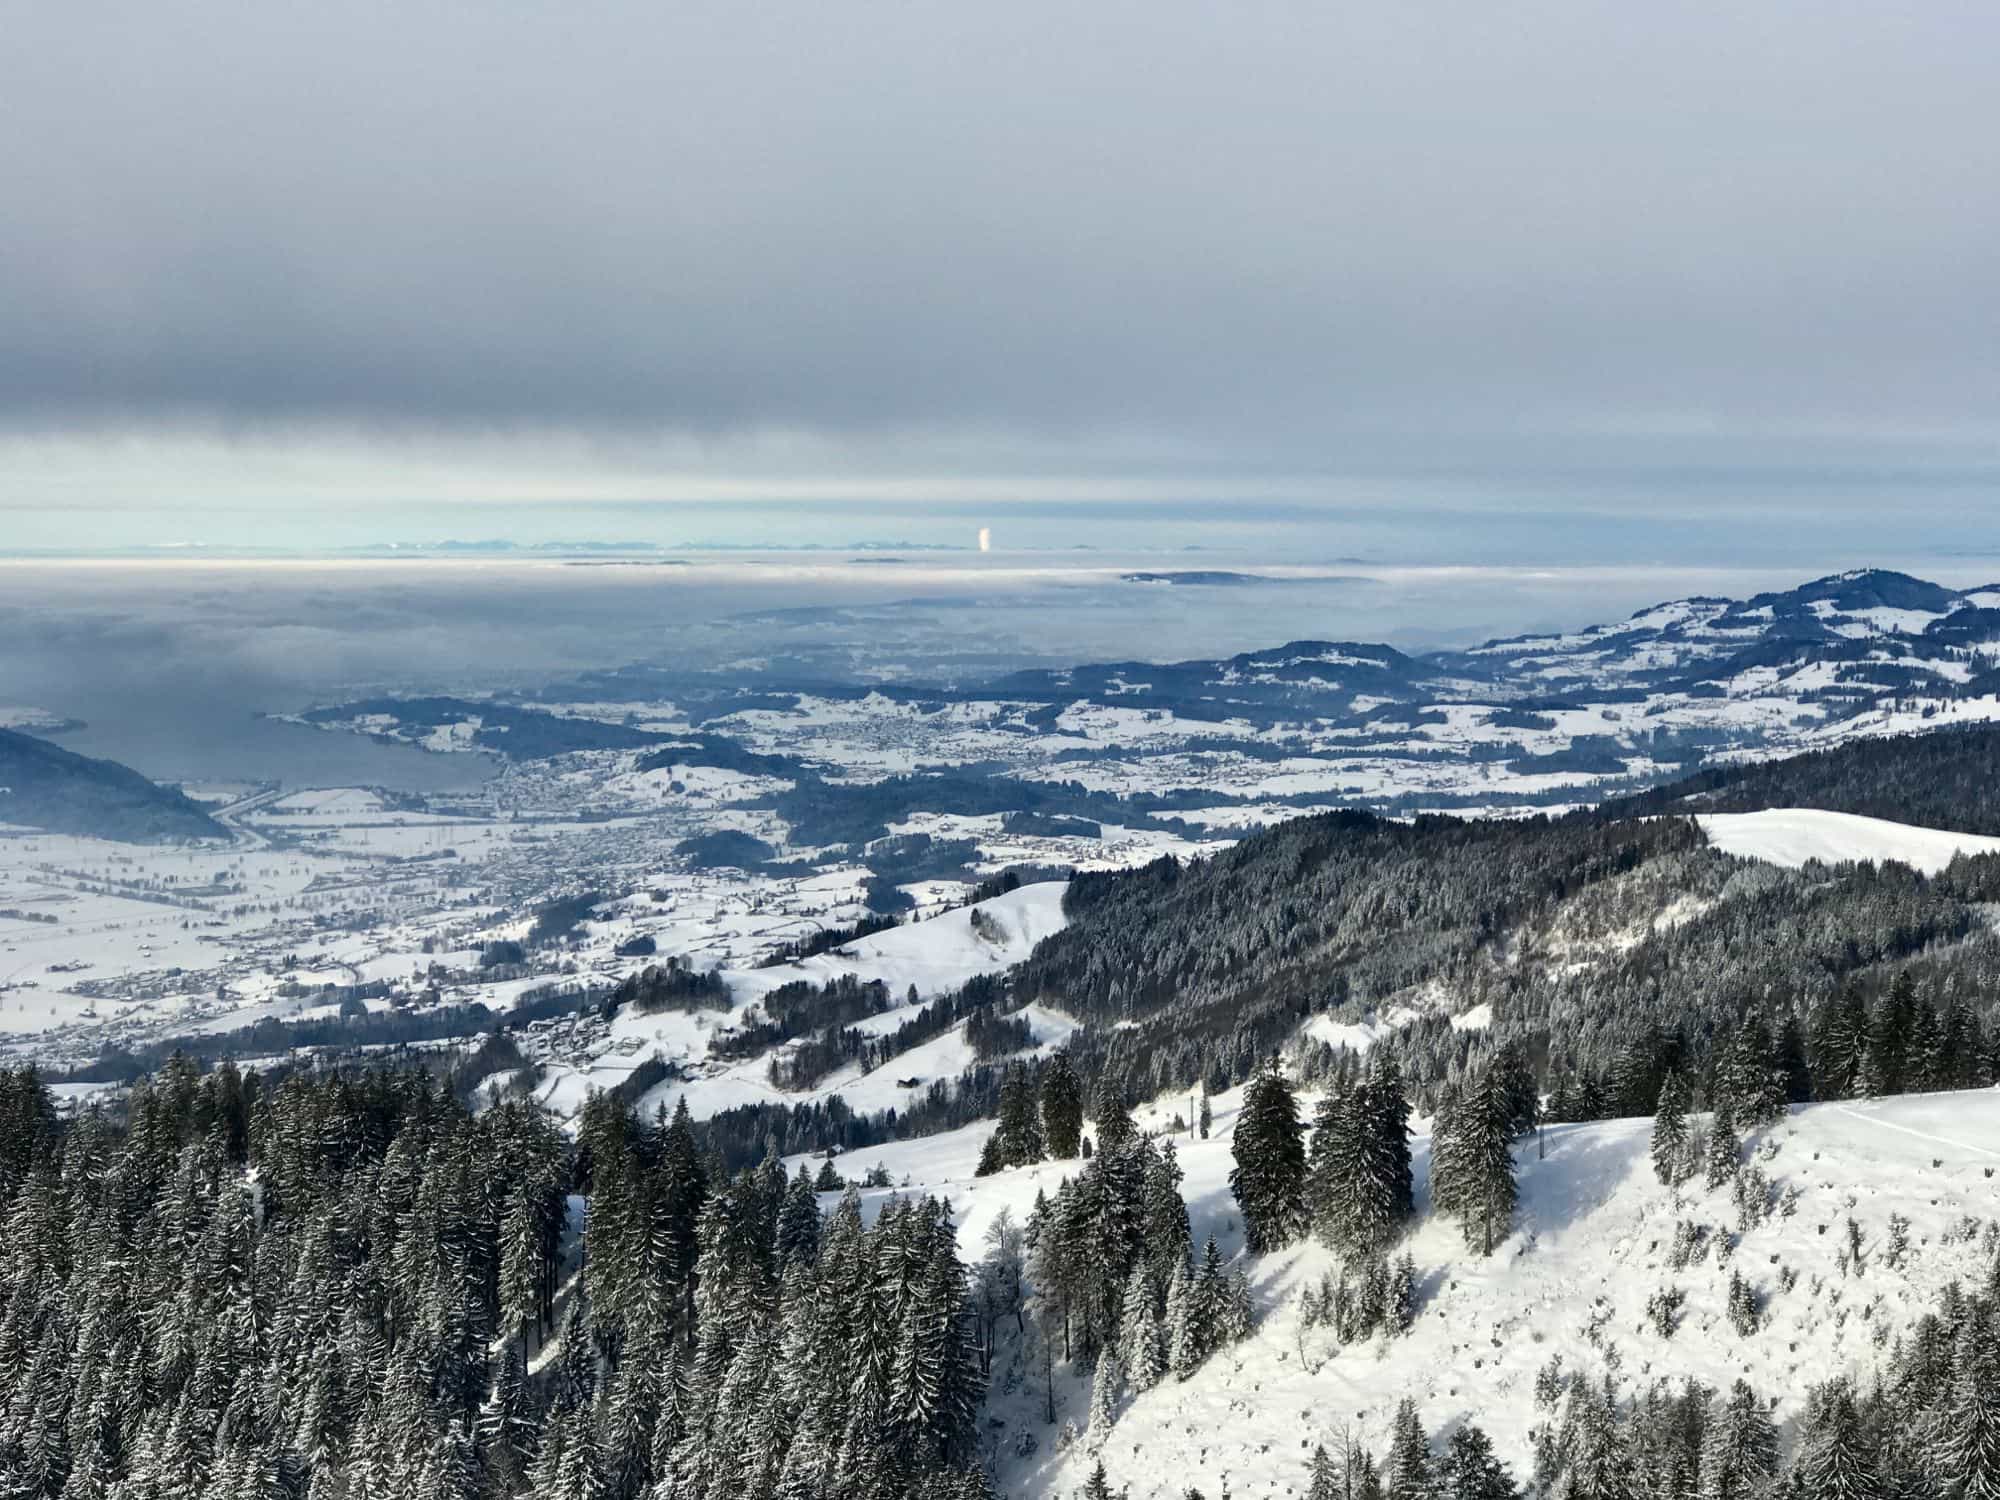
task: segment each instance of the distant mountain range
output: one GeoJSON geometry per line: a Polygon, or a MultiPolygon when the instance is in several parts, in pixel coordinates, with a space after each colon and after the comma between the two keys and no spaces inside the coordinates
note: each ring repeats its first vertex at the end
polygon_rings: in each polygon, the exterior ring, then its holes
{"type": "Polygon", "coordinates": [[[153,843],[195,839],[227,839],[230,834],[197,804],[179,792],[154,783],[135,770],[115,762],[81,756],[33,736],[0,729],[0,822],[52,832],[136,843],[153,843]]]}
{"type": "Polygon", "coordinates": [[[1460,729],[1530,727],[1525,716],[1586,707],[1601,714],[1608,738],[1724,747],[1776,741],[1806,745],[1858,732],[1930,727],[1946,722],[2000,718],[2000,584],[1960,591],[1889,570],[1861,570],[1742,600],[1700,596],[1653,605],[1622,621],[1567,633],[1500,638],[1468,650],[1410,656],[1380,643],[1302,641],[1222,659],[1164,663],[1119,662],[1013,674],[989,685],[988,692],[1045,694],[1202,719],[1237,718],[1265,724],[1307,717],[1336,724],[1385,726],[1403,717],[1387,710],[1408,705],[1425,712],[1490,709],[1484,716],[1450,715],[1460,729]]]}
{"type": "Polygon", "coordinates": [[[1109,821],[1187,814],[1203,828],[1253,827],[1299,807],[1358,806],[1388,812],[1553,808],[1641,791],[1697,770],[1914,730],[2000,721],[2000,585],[1958,591],[1900,573],[1864,569],[1741,600],[1699,596],[1657,604],[1615,623],[1413,656],[1383,643],[1303,640],[1226,657],[1173,662],[1121,661],[1012,672],[981,683],[852,682],[777,660],[730,673],[615,668],[547,688],[530,703],[452,699],[384,700],[309,711],[302,721],[442,749],[482,749],[520,762],[584,750],[645,750],[674,763],[752,772],[807,784],[822,775],[853,790],[895,765],[923,773],[880,809],[885,827],[909,813],[1047,811],[1021,783],[1068,787],[1066,813],[1109,821]],[[936,776],[989,784],[976,795],[947,794],[936,776]],[[1013,800],[992,795],[992,780],[1015,783],[1013,800]]]}

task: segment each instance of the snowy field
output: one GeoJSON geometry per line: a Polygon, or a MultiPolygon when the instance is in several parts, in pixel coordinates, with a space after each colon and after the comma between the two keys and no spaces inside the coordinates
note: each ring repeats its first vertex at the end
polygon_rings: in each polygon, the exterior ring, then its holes
{"type": "MultiPolygon", "coordinates": [[[[1796,1212],[1750,1227],[1726,1259],[1718,1246],[1677,1273],[1667,1263],[1676,1221],[1687,1217],[1720,1232],[1739,1226],[1728,1188],[1667,1190],[1650,1170],[1648,1120],[1549,1128],[1544,1161],[1532,1139],[1516,1147],[1521,1203],[1513,1234],[1486,1261],[1465,1249],[1454,1225],[1425,1220],[1406,1243],[1418,1266],[1421,1310],[1410,1334],[1340,1348],[1323,1329],[1299,1337],[1300,1292],[1338,1264],[1321,1246],[1297,1246],[1248,1265],[1261,1322],[1249,1341],[1216,1354],[1194,1377],[1129,1398],[1101,1450],[1113,1486],[1129,1485],[1133,1500],[1178,1500],[1190,1484],[1210,1495],[1299,1495],[1312,1447],[1350,1432],[1381,1453],[1397,1401],[1411,1395],[1433,1435],[1476,1420],[1521,1478],[1529,1471],[1535,1373],[1552,1358],[1596,1377],[1614,1360],[1625,1397],[1655,1380],[1693,1378],[1725,1390],[1738,1377],[1778,1400],[1780,1426],[1799,1417],[1805,1387],[1846,1369],[1864,1377],[1886,1365],[1888,1343],[1930,1307],[1945,1282],[1982,1277],[1989,1253],[1981,1244],[2000,1207],[2000,1090],[1808,1106],[1751,1140],[1751,1158],[1770,1179],[1773,1200],[1796,1188],[1796,1212]],[[1748,1278],[1765,1305],[1762,1328],[1741,1338],[1726,1320],[1726,1295],[1732,1268],[1748,1278]],[[1644,1319],[1647,1298],[1669,1284],[1686,1292],[1684,1322],[1664,1339],[1644,1319]],[[1864,1269],[1844,1276],[1838,1264],[1849,1216],[1864,1233],[1864,1269]],[[1900,1270],[1885,1264],[1890,1215],[1909,1219],[1909,1255],[1900,1270]]],[[[941,1194],[951,1202],[965,1255],[976,1260],[986,1228],[1003,1208],[1019,1220],[1077,1164],[1049,1163],[978,1180],[972,1174],[990,1122],[947,1135],[857,1152],[840,1163],[852,1175],[880,1161],[904,1191],[941,1194]]],[[[1041,1390],[1029,1375],[1009,1394],[1003,1348],[990,1414],[1005,1423],[1004,1451],[1023,1428],[1039,1436],[1034,1456],[1004,1459],[998,1485],[1016,1496],[1067,1496],[1080,1491],[1096,1458],[1090,1433],[1065,1454],[1037,1410],[1041,1390]]],[[[1196,1243],[1213,1233],[1229,1255],[1241,1253],[1241,1232],[1227,1182],[1239,1094],[1216,1098],[1212,1139],[1176,1138],[1196,1243]]],[[[1085,1426],[1088,1378],[1058,1372],[1060,1418],[1085,1426]]],[[[1419,1121],[1414,1147],[1421,1200],[1428,1172],[1428,1123],[1419,1121]]],[[[1157,1132],[1186,1099],[1139,1112],[1140,1123],[1157,1132]]]]}
{"type": "Polygon", "coordinates": [[[1713,846],[1724,853],[1795,868],[1810,862],[1900,862],[1928,874],[1936,874],[1958,856],[2000,852],[2000,838],[1938,830],[1850,814],[1812,809],[1772,809],[1748,813],[1704,814],[1697,817],[1713,846]]]}

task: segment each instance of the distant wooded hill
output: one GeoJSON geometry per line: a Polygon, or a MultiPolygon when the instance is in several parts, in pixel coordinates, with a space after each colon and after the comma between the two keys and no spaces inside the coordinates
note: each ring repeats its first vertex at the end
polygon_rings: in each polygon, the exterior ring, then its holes
{"type": "Polygon", "coordinates": [[[157,784],[124,764],[78,755],[42,739],[0,729],[0,822],[63,833],[136,843],[156,843],[190,839],[226,839],[229,833],[197,804],[179,792],[157,784]]]}

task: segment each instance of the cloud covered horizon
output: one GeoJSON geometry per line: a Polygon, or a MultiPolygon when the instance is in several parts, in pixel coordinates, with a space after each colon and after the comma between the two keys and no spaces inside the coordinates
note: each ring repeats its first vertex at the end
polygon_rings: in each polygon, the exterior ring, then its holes
{"type": "Polygon", "coordinates": [[[11,123],[0,156],[0,505],[177,504],[232,484],[261,505],[327,506],[361,494],[473,498],[886,494],[1217,495],[1383,504],[1374,481],[1532,475],[1583,488],[1609,475],[1615,511],[1716,476],[1749,476],[1777,512],[1801,484],[1990,495],[2000,427],[2000,189],[1986,144],[2000,134],[1991,70],[2000,20],[1983,5],[1539,3],[1499,9],[1026,3],[1004,7],[185,5],[9,8],[0,79],[11,123]]]}

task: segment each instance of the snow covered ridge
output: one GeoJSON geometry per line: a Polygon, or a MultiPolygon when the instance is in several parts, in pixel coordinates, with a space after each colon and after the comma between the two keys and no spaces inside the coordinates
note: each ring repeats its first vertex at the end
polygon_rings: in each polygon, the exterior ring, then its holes
{"type": "Polygon", "coordinates": [[[1782,808],[1748,813],[1701,814],[1697,818],[1713,846],[1724,853],[1794,868],[1815,861],[1826,864],[1900,862],[1928,875],[1940,872],[1956,857],[2000,852],[2000,838],[1919,827],[1851,814],[1815,809],[1782,808]]]}
{"type": "MultiPolygon", "coordinates": [[[[1515,1144],[1520,1196],[1512,1233],[1487,1260],[1468,1250],[1454,1224],[1426,1216],[1401,1246],[1415,1258],[1420,1300],[1411,1330],[1342,1347],[1323,1329],[1301,1327],[1305,1292],[1338,1266],[1332,1251],[1306,1244],[1247,1261],[1259,1323],[1248,1340],[1220,1351],[1188,1381],[1167,1380],[1118,1404],[1108,1432],[1087,1428],[1092,1379],[1084,1370],[1056,1368],[1057,1421],[1084,1429],[1076,1445],[1054,1452],[1032,1371],[1010,1392],[1005,1357],[996,1362],[988,1415],[1005,1424],[1003,1447],[1024,1432],[1041,1435],[1035,1453],[1002,1457],[996,1488],[1019,1497],[1079,1494],[1097,1463],[1136,1500],[1180,1500],[1191,1485],[1205,1495],[1304,1495],[1314,1445],[1339,1453],[1347,1436],[1384,1455],[1398,1404],[1408,1397],[1435,1443],[1466,1422],[1482,1427],[1519,1481],[1532,1475],[1536,1431],[1562,1415],[1536,1399],[1538,1379],[1555,1362],[1593,1382],[1608,1377],[1622,1403],[1641,1401],[1656,1382],[1700,1381],[1723,1402],[1738,1379],[1769,1400],[1784,1450],[1796,1443],[1807,1387],[1847,1373],[1866,1388],[1950,1285],[1987,1286],[2000,1240],[2000,1090],[1805,1106],[1749,1140],[1742,1176],[1762,1191],[1761,1207],[1748,1219],[1732,1186],[1664,1188],[1652,1173],[1647,1119],[1548,1128],[1544,1159],[1533,1137],[1515,1144]],[[1757,1325],[1741,1333],[1729,1315],[1732,1277],[1748,1285],[1757,1325]]],[[[977,1179],[971,1174],[990,1124],[863,1153],[913,1190],[947,1197],[969,1259],[1002,1209],[1017,1221],[1077,1163],[1047,1163],[977,1179]]],[[[1217,1095],[1211,1138],[1175,1137],[1195,1243],[1214,1233],[1229,1254],[1241,1253],[1240,1219],[1227,1181],[1240,1094],[1217,1095]]],[[[1427,1197],[1429,1122],[1419,1120],[1413,1147],[1421,1201],[1427,1197]]],[[[1139,1119],[1156,1130],[1186,1101],[1163,1101],[1139,1119]]]]}

